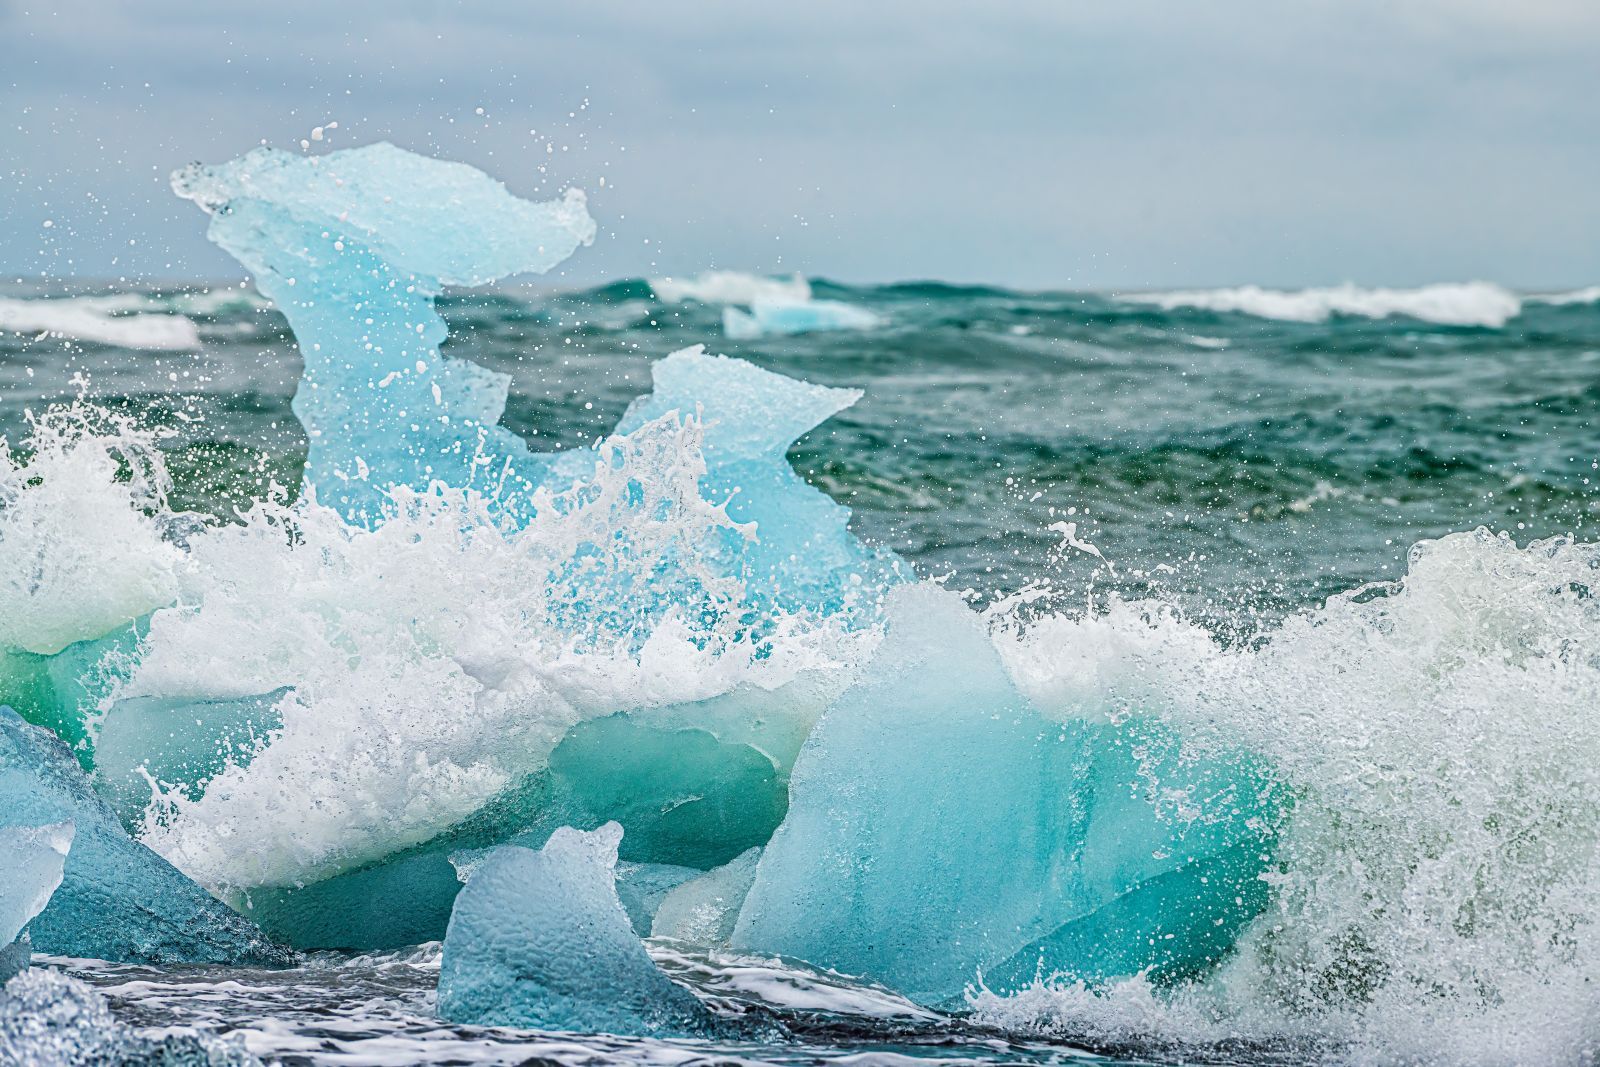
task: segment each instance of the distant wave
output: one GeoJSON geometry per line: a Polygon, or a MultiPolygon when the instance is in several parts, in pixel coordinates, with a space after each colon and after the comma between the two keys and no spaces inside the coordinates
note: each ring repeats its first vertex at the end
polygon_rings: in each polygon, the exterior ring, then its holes
{"type": "Polygon", "coordinates": [[[88,342],[142,350],[181,350],[201,347],[197,325],[186,316],[175,314],[125,313],[136,307],[148,306],[146,296],[131,293],[97,297],[34,299],[0,298],[0,331],[44,334],[88,342]]]}
{"type": "Polygon", "coordinates": [[[804,277],[797,274],[788,278],[776,278],[731,271],[708,271],[692,277],[650,279],[650,285],[657,298],[667,303],[695,300],[703,303],[747,305],[769,302],[798,303],[811,300],[811,287],[804,277]]]}
{"type": "Polygon", "coordinates": [[[1169,311],[1183,308],[1240,313],[1273,320],[1299,322],[1323,322],[1336,314],[1377,319],[1398,315],[1443,325],[1500,327],[1522,312],[1523,299],[1505,288],[1488,282],[1434,284],[1411,289],[1362,288],[1352,284],[1297,290],[1273,290],[1256,286],[1120,295],[1118,299],[1127,302],[1152,304],[1169,311]]]}
{"type": "Polygon", "coordinates": [[[1526,302],[1560,306],[1600,303],[1600,286],[1592,286],[1585,288],[1563,292],[1531,295],[1525,298],[1526,302]]]}

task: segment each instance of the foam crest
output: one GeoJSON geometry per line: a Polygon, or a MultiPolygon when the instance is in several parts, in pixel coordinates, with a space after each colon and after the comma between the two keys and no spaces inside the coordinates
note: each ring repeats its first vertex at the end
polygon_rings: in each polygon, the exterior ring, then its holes
{"type": "Polygon", "coordinates": [[[1251,285],[1241,287],[1122,295],[1118,298],[1126,302],[1152,304],[1168,311],[1186,308],[1225,313],[1240,313],[1273,320],[1314,323],[1323,322],[1336,315],[1380,319],[1398,315],[1442,325],[1500,328],[1521,312],[1522,299],[1503,287],[1485,282],[1432,284],[1412,289],[1363,288],[1352,284],[1299,290],[1273,290],[1251,285]]]}
{"type": "Polygon", "coordinates": [[[666,303],[676,303],[692,300],[708,304],[731,304],[748,305],[759,302],[795,303],[808,301],[811,296],[811,287],[805,278],[798,274],[785,278],[776,278],[731,271],[708,271],[694,276],[679,278],[666,277],[651,279],[649,284],[658,299],[666,303]]]}
{"type": "Polygon", "coordinates": [[[539,768],[574,722],[623,710],[704,700],[743,685],[774,689],[814,666],[837,666],[858,640],[840,626],[781,620],[760,638],[749,629],[743,585],[714,562],[721,536],[739,529],[699,492],[703,426],[668,414],[606,442],[591,454],[592,471],[566,492],[543,491],[535,515],[524,527],[496,522],[484,498],[467,490],[396,491],[394,516],[373,530],[347,525],[332,508],[259,505],[239,524],[193,537],[176,607],[155,613],[137,666],[106,704],[138,697],[219,700],[287,690],[274,706],[282,725],[265,744],[196,790],[169,789],[151,814],[145,840],[201,882],[217,890],[290,885],[338,873],[427,840],[473,812],[508,785],[539,768]]]}
{"type": "Polygon", "coordinates": [[[201,346],[198,328],[192,320],[180,314],[130,312],[144,303],[134,294],[119,294],[105,297],[53,298],[24,299],[0,297],[0,331],[41,334],[135,350],[193,350],[201,346]]]}

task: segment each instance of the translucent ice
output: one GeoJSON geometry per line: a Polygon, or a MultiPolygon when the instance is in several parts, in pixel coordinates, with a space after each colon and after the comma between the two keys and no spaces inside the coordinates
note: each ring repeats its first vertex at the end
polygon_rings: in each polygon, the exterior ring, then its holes
{"type": "Polygon", "coordinates": [[[268,964],[287,962],[288,954],[267,941],[252,925],[207,894],[158,855],[127,837],[111,808],[90,790],[89,781],[65,745],[50,732],[27,723],[9,708],[0,708],[0,827],[34,826],[71,820],[76,832],[65,865],[62,883],[29,928],[35,947],[44,952],[117,961],[158,963],[213,962],[268,964]]]}
{"type": "Polygon", "coordinates": [[[73,838],[73,823],[67,822],[34,827],[20,826],[0,828],[0,908],[0,983],[27,965],[30,945],[23,935],[25,926],[42,911],[61,882],[64,863],[73,838]]]}
{"type": "Polygon", "coordinates": [[[766,849],[735,929],[734,947],[795,956],[823,966],[879,979],[928,1004],[950,1003],[983,971],[998,981],[1031,981],[1037,968],[1096,981],[1151,969],[1158,978],[1186,976],[1217,961],[1266,899],[1260,875],[1270,852],[1259,828],[1261,783],[1248,764],[1190,762],[1169,754],[1129,723],[1118,726],[1103,718],[1046,719],[1016,691],[980,621],[953,594],[921,585],[900,589],[891,600],[888,635],[862,681],[826,711],[794,767],[789,815],[766,849]],[[1181,820],[1159,810],[1153,799],[1161,790],[1216,797],[1206,819],[1181,820]]]}
{"type": "Polygon", "coordinates": [[[723,326],[725,335],[731,339],[751,339],[771,335],[790,335],[810,332],[871,329],[884,325],[882,317],[866,309],[842,302],[825,300],[758,300],[750,304],[747,311],[734,307],[723,308],[723,326]]]}
{"type": "Polygon", "coordinates": [[[708,499],[728,499],[727,514],[738,523],[756,523],[753,541],[732,530],[721,532],[729,571],[744,577],[746,589],[787,609],[831,612],[874,602],[884,586],[897,579],[900,564],[889,553],[864,547],[848,530],[849,510],[804,482],[785,459],[786,451],[799,437],[860,398],[860,391],[813,385],[770,372],[741,360],[706,354],[700,345],[673,354],[653,366],[654,391],[631,404],[617,428],[625,433],[669,412],[691,413],[700,409],[706,426],[703,450],[708,471],[700,483],[708,499]]]}
{"type": "Polygon", "coordinates": [[[257,286],[290,320],[306,366],[292,407],[310,437],[305,484],[352,519],[371,522],[387,510],[386,490],[397,485],[425,488],[434,479],[456,488],[481,487],[514,512],[544,477],[545,461],[531,453],[522,439],[499,425],[510,377],[439,353],[447,331],[433,304],[443,285],[482,285],[513,273],[547,271],[595,236],[582,193],[572,189],[559,201],[533,203],[513,197],[502,185],[470,166],[423,157],[386,144],[377,144],[313,158],[262,148],[224,165],[190,167],[173,175],[174,190],[213,214],[208,235],[254,273],[257,286]]]}
{"type": "Polygon", "coordinates": [[[674,984],[658,969],[636,937],[614,887],[613,876],[622,829],[613,823],[591,832],[560,828],[539,852],[510,845],[495,852],[476,869],[456,902],[444,948],[438,994],[440,1016],[457,1023],[627,1034],[703,1034],[712,1024],[712,1015],[690,992],[674,984]]]}
{"type": "Polygon", "coordinates": [[[664,897],[655,913],[651,930],[652,936],[672,938],[700,945],[722,945],[731,938],[739,911],[754,880],[761,853],[760,848],[752,848],[725,865],[675,887],[664,897]]]}

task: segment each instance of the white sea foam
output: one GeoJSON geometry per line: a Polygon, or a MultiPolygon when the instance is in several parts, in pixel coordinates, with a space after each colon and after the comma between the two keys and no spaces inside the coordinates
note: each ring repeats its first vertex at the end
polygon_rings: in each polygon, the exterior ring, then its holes
{"type": "Polygon", "coordinates": [[[650,284],[658,299],[671,304],[693,299],[702,303],[750,305],[759,302],[802,303],[811,299],[811,287],[805,278],[798,274],[785,278],[777,278],[732,271],[709,271],[691,277],[651,279],[650,284]]]}
{"type": "Polygon", "coordinates": [[[1297,290],[1273,290],[1256,286],[1119,295],[1126,302],[1152,304],[1167,310],[1186,308],[1241,314],[1282,321],[1322,322],[1335,315],[1375,318],[1402,316],[1443,325],[1501,327],[1521,312],[1522,297],[1500,286],[1485,282],[1435,284],[1412,289],[1361,288],[1352,284],[1297,290]]]}
{"type": "Polygon", "coordinates": [[[195,323],[184,315],[146,313],[134,310],[146,305],[146,299],[138,294],[115,294],[97,297],[19,299],[0,296],[0,331],[40,334],[140,350],[186,350],[200,347],[199,331],[195,323]]]}
{"type": "Polygon", "coordinates": [[[1101,991],[1049,980],[1016,996],[973,995],[981,1019],[1010,1028],[1071,1035],[1172,1040],[1315,1037],[1355,1049],[1357,1061],[1423,1063],[1590,1062],[1600,1010],[1600,818],[1592,801],[1600,787],[1600,614],[1594,594],[1600,547],[1556,540],[1521,546],[1481,531],[1417,545],[1403,581],[1332,598],[1323,608],[1290,619],[1258,645],[1221,647],[1207,634],[1154,606],[1118,604],[1091,617],[1051,616],[996,636],[1018,684],[1048,713],[1155,712],[1198,748],[1236,744],[1260,755],[1296,797],[1277,848],[1273,905],[1249,928],[1223,969],[1196,986],[1162,993],[1137,980],[1101,991]]]}

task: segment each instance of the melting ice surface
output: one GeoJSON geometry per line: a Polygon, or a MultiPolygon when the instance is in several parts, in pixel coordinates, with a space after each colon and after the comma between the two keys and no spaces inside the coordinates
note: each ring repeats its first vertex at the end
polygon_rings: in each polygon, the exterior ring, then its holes
{"type": "MultiPolygon", "coordinates": [[[[912,1003],[972,1006],[983,1024],[1074,1039],[1332,1039],[1381,1059],[1592,1060],[1600,829],[1590,814],[1600,781],[1593,546],[1460,535],[1416,547],[1404,582],[1334,599],[1253,642],[1226,646],[1156,604],[1113,604],[1084,614],[981,615],[850,536],[847,511],[797,478],[784,450],[855,397],[689,348],[656,364],[653,389],[594,450],[536,454],[500,423],[505,380],[440,354],[433,293],[556,261],[591,232],[579,198],[525,205],[478,172],[380,147],[312,159],[263,153],[177,179],[291,319],[307,362],[297,406],[313,453],[299,502],[261,501],[234,523],[201,525],[171,511],[160,452],[150,435],[107,414],[69,408],[39,415],[21,448],[0,450],[0,693],[42,731],[5,715],[3,785],[25,799],[17,826],[73,820],[77,834],[52,903],[30,924],[37,946],[120,959],[288,960],[216,896],[298,948],[387,949],[447,937],[443,1011],[488,1021],[496,997],[520,1024],[695,1032],[741,980],[764,1002],[828,1011],[815,967],[849,973],[851,1012],[938,1020],[912,1003]],[[524,903],[539,884],[562,886],[558,909],[524,903]],[[664,979],[631,939],[650,931],[664,979]],[[627,990],[596,1007],[595,976],[627,990]],[[612,962],[599,977],[571,965],[600,955],[612,962]],[[117,919],[88,928],[83,901],[117,919]],[[452,858],[477,871],[462,891],[452,858]]],[[[421,988],[407,1032],[437,1035],[430,956],[396,966],[421,988]]],[[[228,973],[196,1000],[272,999],[228,973]]],[[[88,1018],[95,1002],[54,991],[64,1010],[88,1018]]],[[[151,975],[139,971],[116,995],[137,1001],[151,975]]],[[[333,983],[320,956],[292,973],[333,983]]]]}
{"type": "Polygon", "coordinates": [[[713,1015],[692,994],[663,975],[644,950],[617,895],[613,870],[623,829],[614,822],[590,832],[558,828],[539,852],[511,845],[497,850],[470,873],[466,889],[457,900],[445,942],[439,984],[439,1011],[447,1020],[480,1024],[628,1034],[698,1034],[713,1030],[713,1015]]]}

